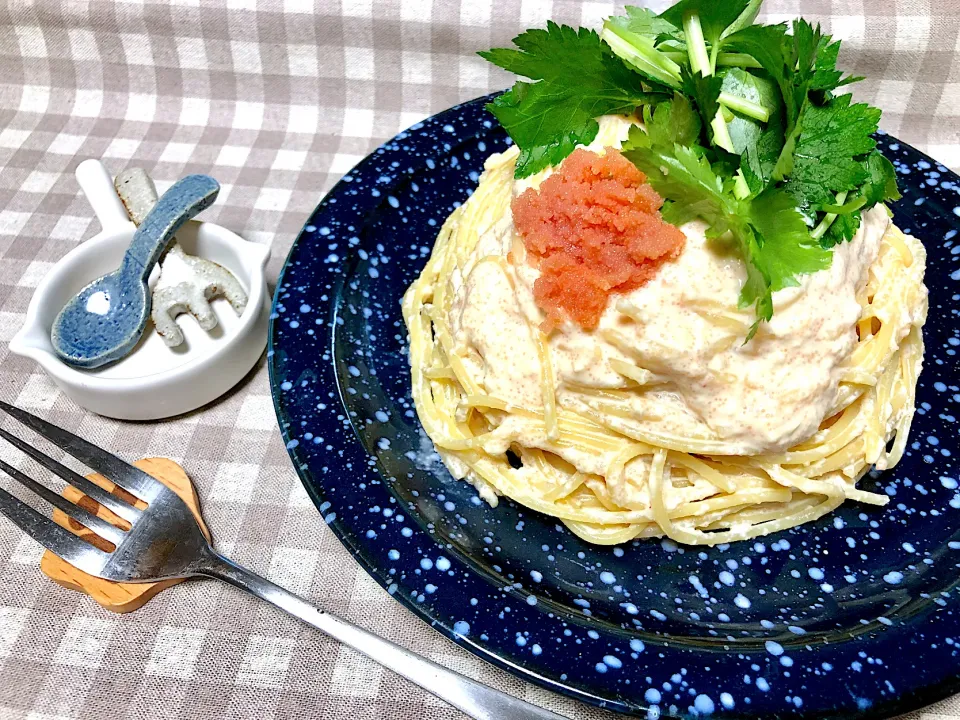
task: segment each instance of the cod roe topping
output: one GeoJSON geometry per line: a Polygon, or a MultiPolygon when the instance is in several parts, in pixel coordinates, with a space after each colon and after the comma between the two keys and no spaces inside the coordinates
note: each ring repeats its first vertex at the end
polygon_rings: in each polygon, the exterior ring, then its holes
{"type": "Polygon", "coordinates": [[[544,181],[537,190],[530,188],[512,201],[513,220],[530,256],[538,261],[541,274],[534,284],[534,299],[546,315],[545,329],[551,329],[569,318],[586,330],[596,328],[612,294],[632,291],[651,279],[663,263],[678,256],[686,239],[679,229],[664,222],[659,213],[663,200],[646,181],[645,175],[615,149],[610,147],[601,155],[579,148],[566,158],[557,171],[544,181]]]}

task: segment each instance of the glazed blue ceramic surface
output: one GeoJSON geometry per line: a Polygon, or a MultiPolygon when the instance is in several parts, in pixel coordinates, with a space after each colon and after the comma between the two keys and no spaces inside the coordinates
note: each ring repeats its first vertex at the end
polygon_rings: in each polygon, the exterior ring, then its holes
{"type": "Polygon", "coordinates": [[[504,499],[496,510],[485,505],[468,484],[452,480],[419,425],[412,405],[401,295],[426,262],[439,227],[452,210],[469,197],[488,154],[508,148],[509,140],[479,99],[446,111],[395,137],[350,172],[318,206],[290,253],[276,291],[268,353],[276,410],[290,456],[322,516],[366,570],[394,597],[459,645],[527,680],[600,706],[649,718],[884,718],[960,691],[960,500],[958,468],[960,309],[960,179],[928,156],[883,135],[879,147],[895,163],[904,198],[894,207],[896,223],[925,241],[931,316],[923,332],[927,349],[909,450],[897,469],[864,477],[860,485],[890,495],[890,505],[878,509],[850,502],[817,522],[760,539],[709,548],[689,548],[664,540],[638,540],[616,548],[590,546],[555,521],[504,499]]]}
{"type": "Polygon", "coordinates": [[[165,192],[137,229],[118,269],[95,280],[85,287],[66,304],[56,317],[51,334],[52,345],[60,358],[67,364],[83,368],[96,368],[118,360],[130,353],[142,335],[151,312],[151,298],[147,282],[152,270],[180,227],[214,202],[221,188],[215,179],[205,175],[190,175],[178,181],[165,192]]]}

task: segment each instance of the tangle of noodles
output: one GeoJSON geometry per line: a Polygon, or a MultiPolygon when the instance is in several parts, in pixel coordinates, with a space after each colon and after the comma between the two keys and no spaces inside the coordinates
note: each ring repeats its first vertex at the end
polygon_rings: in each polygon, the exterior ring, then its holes
{"type": "MultiPolygon", "coordinates": [[[[462,285],[463,270],[482,233],[507,212],[511,203],[516,148],[490,160],[475,192],[443,225],[428,263],[403,299],[403,312],[409,334],[413,397],[421,423],[453,474],[474,484],[482,497],[495,506],[498,494],[558,519],[581,538],[599,544],[615,544],[642,537],[667,536],[681,543],[709,545],[760,536],[811,521],[849,500],[876,505],[886,504],[887,496],[858,489],[855,484],[870,468],[892,468],[903,454],[914,410],[915,388],[923,357],[921,328],[926,312],[926,291],[922,283],[925,255],[922,245],[890,224],[881,239],[879,254],[856,298],[861,307],[856,346],[840,367],[836,401],[815,433],[781,453],[724,454],[716,441],[666,432],[640,431],[631,423],[630,390],[608,390],[566,384],[566,402],[559,398],[562,382],[555,376],[546,335],[533,323],[529,329],[540,371],[540,402],[525,408],[492,394],[456,345],[450,321],[456,275],[462,285]],[[605,460],[605,472],[587,472],[567,460],[575,450],[605,460]],[[507,421],[526,432],[503,436],[496,432],[507,421]],[[522,441],[531,434],[540,438],[536,444],[522,441]]],[[[750,317],[734,308],[706,308],[702,312],[740,344],[750,317]]],[[[631,381],[637,393],[662,381],[654,370],[615,359],[613,368],[631,381]]],[[[508,260],[486,256],[483,261],[513,282],[508,260]]],[[[615,332],[605,338],[616,344],[615,332]]]]}

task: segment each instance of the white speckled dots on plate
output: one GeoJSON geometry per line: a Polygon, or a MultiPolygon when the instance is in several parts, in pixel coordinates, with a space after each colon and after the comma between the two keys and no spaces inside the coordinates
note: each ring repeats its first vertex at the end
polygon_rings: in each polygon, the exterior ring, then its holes
{"type": "Polygon", "coordinates": [[[848,503],[819,521],[760,539],[709,548],[684,548],[668,540],[637,540],[618,548],[590,546],[550,519],[505,499],[493,510],[467,484],[451,479],[420,428],[412,406],[400,296],[425,262],[439,224],[471,192],[485,157],[509,142],[477,101],[446,111],[388,142],[346,176],[317,209],[287,260],[275,298],[269,357],[278,414],[291,456],[326,521],[379,583],[416,613],[469,650],[535,683],[608,708],[655,717],[876,718],[906,710],[956,690],[960,668],[960,616],[954,609],[956,568],[960,565],[960,498],[954,454],[958,450],[955,415],[960,409],[956,353],[960,324],[957,317],[956,177],[906,146],[881,137],[880,147],[896,162],[904,196],[895,209],[898,225],[927,241],[932,312],[924,333],[928,347],[911,447],[895,471],[871,473],[863,482],[892,497],[886,509],[848,503]]]}

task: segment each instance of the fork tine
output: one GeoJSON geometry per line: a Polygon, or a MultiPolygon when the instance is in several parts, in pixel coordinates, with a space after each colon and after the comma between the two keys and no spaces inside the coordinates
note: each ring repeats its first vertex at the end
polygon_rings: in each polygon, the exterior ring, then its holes
{"type": "Polygon", "coordinates": [[[0,409],[116,484],[149,504],[155,498],[166,492],[171,492],[164,485],[146,473],[75,435],[5,402],[0,401],[0,409]]]}
{"type": "Polygon", "coordinates": [[[23,452],[98,503],[130,523],[134,523],[140,515],[140,510],[128,504],[81,475],[73,471],[0,427],[0,436],[23,452]]]}
{"type": "Polygon", "coordinates": [[[0,469],[49,503],[77,521],[93,532],[117,546],[122,542],[126,534],[125,532],[52,491],[0,459],[0,469]]]}
{"type": "Polygon", "coordinates": [[[89,574],[99,575],[109,559],[109,555],[87,543],[41,514],[5,490],[0,487],[0,512],[36,541],[68,563],[89,574]]]}

